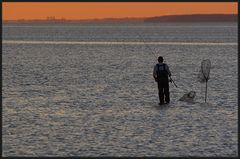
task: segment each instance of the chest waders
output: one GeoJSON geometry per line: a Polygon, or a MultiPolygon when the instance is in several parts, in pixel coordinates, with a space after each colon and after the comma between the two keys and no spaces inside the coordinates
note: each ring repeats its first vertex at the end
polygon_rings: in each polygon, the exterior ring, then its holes
{"type": "Polygon", "coordinates": [[[160,105],[165,103],[169,103],[170,101],[169,90],[168,73],[166,70],[166,64],[162,64],[162,65],[157,64],[157,81],[158,85],[159,97],[160,105]],[[159,68],[162,67],[161,69],[159,68]]]}

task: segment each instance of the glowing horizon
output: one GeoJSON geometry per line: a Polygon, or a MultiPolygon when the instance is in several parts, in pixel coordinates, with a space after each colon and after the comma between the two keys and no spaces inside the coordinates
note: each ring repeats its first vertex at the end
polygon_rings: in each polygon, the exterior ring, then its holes
{"type": "Polygon", "coordinates": [[[30,20],[44,20],[48,17],[55,17],[55,19],[78,20],[105,19],[108,18],[143,18],[159,16],[174,15],[204,14],[238,14],[238,6],[237,2],[3,2],[2,5],[3,20],[17,20],[21,19],[30,20]]]}

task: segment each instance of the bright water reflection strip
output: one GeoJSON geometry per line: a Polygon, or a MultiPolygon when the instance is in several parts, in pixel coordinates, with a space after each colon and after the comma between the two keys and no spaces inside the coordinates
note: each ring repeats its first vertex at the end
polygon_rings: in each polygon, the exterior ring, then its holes
{"type": "Polygon", "coordinates": [[[223,42],[225,43],[219,42],[120,42],[102,41],[34,41],[16,40],[3,40],[2,43],[5,44],[44,44],[63,45],[63,44],[70,45],[147,45],[145,44],[152,45],[204,45],[209,46],[214,45],[212,46],[227,45],[237,45],[237,43],[229,42],[223,42]]]}

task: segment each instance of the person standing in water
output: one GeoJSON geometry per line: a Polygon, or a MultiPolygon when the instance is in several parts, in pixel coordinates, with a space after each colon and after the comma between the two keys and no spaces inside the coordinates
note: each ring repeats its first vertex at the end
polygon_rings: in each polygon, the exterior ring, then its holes
{"type": "Polygon", "coordinates": [[[168,66],[166,63],[163,63],[163,57],[159,55],[158,60],[159,63],[155,65],[153,72],[153,76],[158,85],[158,89],[159,99],[160,102],[159,105],[168,104],[170,101],[169,84],[169,80],[171,83],[172,81],[170,77],[170,80],[167,78],[172,76],[168,66]]]}

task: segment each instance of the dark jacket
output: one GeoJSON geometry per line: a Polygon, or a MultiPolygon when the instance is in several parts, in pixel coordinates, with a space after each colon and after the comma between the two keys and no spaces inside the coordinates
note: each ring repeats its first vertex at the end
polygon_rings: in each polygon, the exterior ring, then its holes
{"type": "Polygon", "coordinates": [[[170,78],[171,74],[171,73],[167,64],[163,63],[159,63],[155,65],[153,72],[153,76],[156,81],[163,77],[164,78],[165,75],[165,78],[168,78],[168,75],[170,78]],[[164,72],[159,75],[162,76],[162,77],[160,77],[158,76],[158,71],[164,72]]]}

